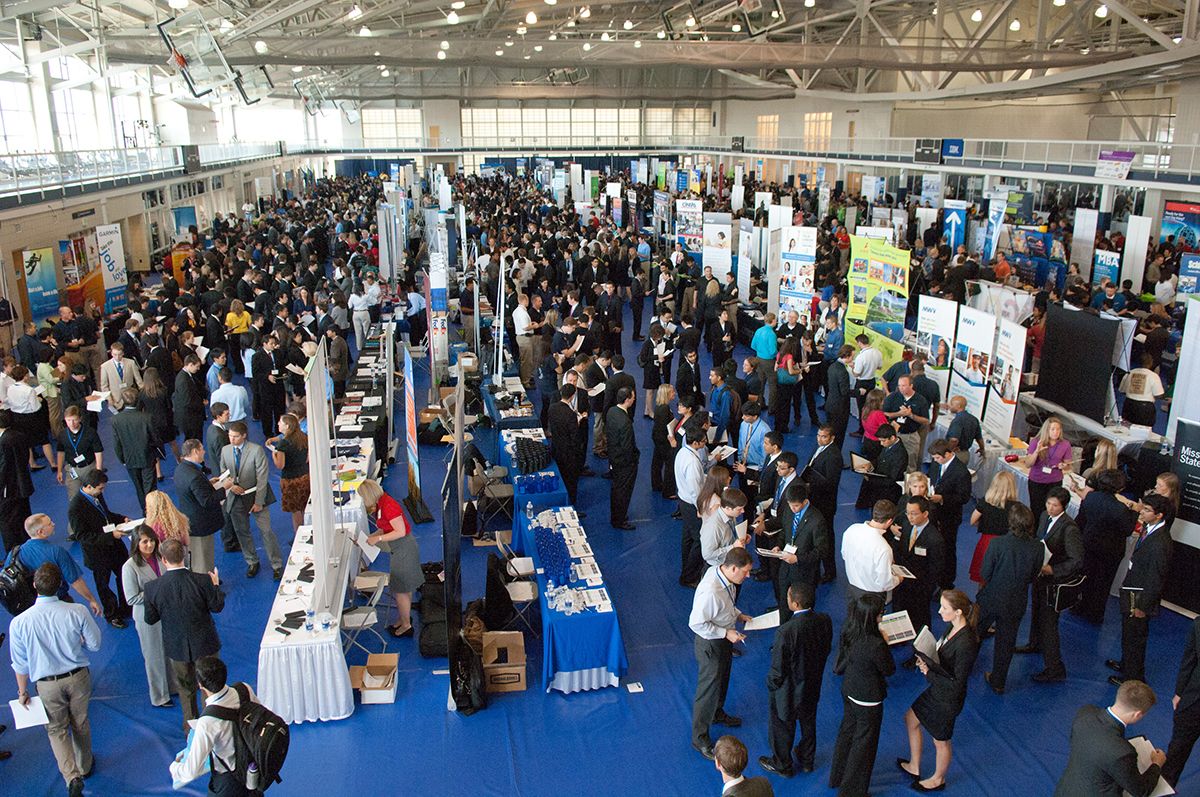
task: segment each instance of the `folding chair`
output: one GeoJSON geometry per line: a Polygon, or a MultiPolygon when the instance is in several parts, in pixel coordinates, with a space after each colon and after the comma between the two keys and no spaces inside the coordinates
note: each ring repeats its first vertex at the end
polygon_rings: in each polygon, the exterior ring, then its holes
{"type": "Polygon", "coordinates": [[[341,628],[344,639],[344,652],[348,653],[351,648],[356,647],[369,654],[373,652],[359,641],[359,637],[365,633],[373,634],[379,641],[384,652],[387,648],[387,641],[375,627],[379,621],[377,606],[384,592],[387,583],[386,579],[376,579],[376,585],[365,605],[353,608],[343,613],[341,628]]]}
{"type": "Polygon", "coordinates": [[[496,544],[501,556],[505,563],[505,572],[508,578],[519,580],[532,580],[535,573],[534,563],[532,557],[517,557],[509,545],[497,537],[496,544]]]}
{"type": "MultiPolygon", "coordinates": [[[[481,487],[477,493],[481,529],[487,529],[489,521],[495,518],[506,518],[510,527],[514,518],[514,488],[511,483],[504,481],[508,469],[500,467],[488,469],[481,474],[482,479],[481,487]]],[[[477,463],[476,474],[480,470],[477,463]]]]}
{"type": "Polygon", "coordinates": [[[505,583],[505,588],[513,604],[514,615],[510,625],[519,621],[535,637],[540,638],[540,632],[532,621],[532,617],[538,607],[539,590],[536,582],[532,581],[519,580],[505,583]]]}
{"type": "MultiPolygon", "coordinates": [[[[369,602],[377,588],[382,584],[386,589],[389,579],[389,573],[380,571],[365,570],[356,575],[352,583],[352,588],[349,598],[352,609],[356,604],[357,599],[362,598],[369,602]]],[[[389,599],[386,603],[389,607],[394,605],[389,599]]]]}

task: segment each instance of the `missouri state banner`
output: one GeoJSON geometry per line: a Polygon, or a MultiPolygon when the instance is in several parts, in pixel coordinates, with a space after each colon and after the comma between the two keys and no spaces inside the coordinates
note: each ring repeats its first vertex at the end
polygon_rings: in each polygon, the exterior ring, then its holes
{"type": "Polygon", "coordinates": [[[906,250],[902,250],[881,239],[851,236],[851,263],[848,276],[849,294],[847,307],[845,336],[848,343],[860,334],[865,334],[883,356],[883,369],[902,359],[904,347],[902,343],[908,298],[910,255],[906,250]]]}

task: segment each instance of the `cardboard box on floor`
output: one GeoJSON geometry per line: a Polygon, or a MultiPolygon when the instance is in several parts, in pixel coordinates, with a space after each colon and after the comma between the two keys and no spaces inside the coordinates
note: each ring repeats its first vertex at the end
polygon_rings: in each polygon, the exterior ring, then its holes
{"type": "Polygon", "coordinates": [[[484,632],[483,637],[483,648],[482,659],[486,692],[490,693],[523,691],[527,688],[526,675],[526,657],[522,632],[508,631],[506,632],[484,632]]]}
{"type": "Polygon", "coordinates": [[[429,406],[419,411],[419,423],[424,424],[429,423],[436,419],[444,417],[448,414],[444,408],[436,406],[429,406]]]}
{"type": "Polygon", "coordinates": [[[355,665],[348,668],[352,688],[360,690],[362,704],[382,704],[395,702],[397,688],[398,654],[368,654],[366,666],[355,665]]]}

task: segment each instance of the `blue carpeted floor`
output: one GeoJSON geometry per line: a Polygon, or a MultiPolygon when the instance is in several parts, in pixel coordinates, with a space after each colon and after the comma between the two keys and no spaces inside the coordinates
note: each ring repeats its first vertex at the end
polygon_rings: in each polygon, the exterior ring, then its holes
{"type": "MultiPolygon", "coordinates": [[[[346,721],[295,726],[284,782],[269,793],[279,795],[359,794],[502,795],[720,794],[719,773],[689,747],[690,710],[696,671],[687,619],[692,593],[678,586],[679,528],[671,504],[652,493],[645,478],[650,460],[650,422],[637,417],[637,434],[643,449],[641,480],[629,513],[638,530],[620,533],[608,527],[608,482],[591,477],[580,484],[580,507],[619,614],[630,664],[627,680],[640,682],[646,691],[635,695],[622,688],[568,696],[542,691],[539,641],[527,637],[529,691],[493,696],[487,710],[469,718],[447,711],[446,661],[420,658],[413,639],[390,640],[389,651],[400,653],[400,679],[396,704],[362,706],[346,721]]],[[[1063,619],[1063,646],[1070,675],[1067,683],[1042,687],[1027,679],[1041,668],[1040,657],[1016,657],[1003,698],[991,693],[981,679],[991,662],[991,642],[985,643],[958,726],[947,795],[1049,795],[1066,762],[1071,717],[1085,703],[1106,704],[1113,696],[1103,661],[1119,654],[1120,630],[1113,601],[1104,627],[1098,630],[1068,615],[1063,619]]],[[[167,764],[183,744],[179,709],[151,708],[135,629],[104,629],[102,650],[91,657],[95,688],[90,713],[97,764],[86,793],[109,796],[171,793],[167,764]]],[[[248,581],[240,555],[217,553],[228,601],[217,621],[232,679],[256,679],[258,645],[276,586],[266,571],[248,581]]],[[[755,761],[767,751],[767,691],[771,634],[755,633],[735,663],[726,708],[746,721],[736,733],[750,748],[749,774],[762,774],[755,761]]],[[[1166,611],[1151,624],[1148,678],[1160,702],[1132,733],[1144,734],[1165,750],[1171,732],[1170,700],[1188,621],[1166,611]]],[[[66,793],[43,730],[8,731],[0,741],[15,757],[0,764],[0,793],[33,797],[66,793]]],[[[909,779],[896,770],[892,759],[908,755],[902,716],[925,683],[918,673],[901,670],[892,678],[873,783],[875,796],[909,794],[909,779]]],[[[841,713],[838,679],[827,671],[820,710],[816,773],[773,781],[778,794],[833,794],[827,783],[830,755],[841,713]]],[[[34,510],[51,513],[65,537],[66,494],[47,469],[35,474],[34,510]]],[[[109,505],[116,511],[138,514],[125,472],[109,453],[109,505]]],[[[466,546],[463,553],[464,597],[481,596],[486,549],[466,546]]],[[[422,477],[427,497],[435,496],[443,478],[443,449],[422,447],[422,477]]],[[[437,521],[417,528],[423,561],[441,560],[440,508],[429,501],[437,521]]],[[[838,583],[820,587],[817,607],[832,614],[836,630],[844,616],[844,586],[838,583]]],[[[768,584],[748,583],[739,604],[754,615],[774,603],[768,584]]],[[[866,516],[852,509],[859,479],[845,478],[837,530],[866,516]]],[[[814,431],[805,425],[787,437],[787,446],[804,460],[815,448],[814,431]]],[[[959,568],[964,577],[976,539],[968,527],[960,533],[959,568]]],[[[1195,763],[1180,782],[1180,794],[1200,794],[1200,774],[1195,763]]],[[[384,485],[398,498],[406,491],[403,465],[393,468],[384,485]]],[[[274,525],[284,544],[291,540],[290,520],[274,506],[274,525]]],[[[14,680],[0,677],[0,700],[16,696],[14,680]]],[[[417,396],[424,395],[428,375],[417,369],[417,396]]],[[[926,740],[925,775],[933,771],[932,745],[926,740]]],[[[634,363],[637,345],[626,340],[625,358],[634,363]]],[[[183,793],[204,794],[204,786],[195,783],[183,793]]],[[[108,416],[102,424],[106,444],[110,441],[108,416]]],[[[254,424],[251,438],[261,443],[261,429],[254,424]]]]}

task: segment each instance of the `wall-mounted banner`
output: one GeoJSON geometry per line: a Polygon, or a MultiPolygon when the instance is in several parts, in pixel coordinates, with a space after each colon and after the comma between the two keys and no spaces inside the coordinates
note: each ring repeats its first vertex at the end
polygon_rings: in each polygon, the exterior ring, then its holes
{"type": "Polygon", "coordinates": [[[703,213],[703,266],[712,269],[713,276],[723,285],[725,276],[732,268],[732,252],[733,242],[731,213],[703,213]]]}
{"type": "Polygon", "coordinates": [[[922,294],[919,298],[919,308],[917,324],[917,352],[926,355],[927,375],[938,384],[943,398],[947,398],[958,309],[958,303],[922,294]]]}
{"type": "Polygon", "coordinates": [[[988,219],[985,245],[982,255],[984,263],[990,263],[996,255],[1001,232],[1004,225],[1007,203],[1007,199],[990,199],[988,206],[988,219]]]}
{"type": "Polygon", "coordinates": [[[753,221],[747,218],[739,219],[739,243],[736,267],[738,291],[742,301],[747,301],[751,290],[751,270],[753,258],[753,244],[754,232],[753,221]]]}
{"type": "Polygon", "coordinates": [[[943,224],[944,235],[950,247],[951,253],[956,253],[959,246],[965,244],[967,201],[947,199],[944,203],[943,224]]]}
{"type": "Polygon", "coordinates": [[[657,169],[657,177],[656,184],[658,189],[665,190],[667,185],[667,163],[659,163],[657,169]]]}
{"type": "Polygon", "coordinates": [[[731,210],[736,213],[742,209],[744,205],[744,196],[745,188],[739,181],[733,185],[731,192],[731,210]]]}
{"type": "Polygon", "coordinates": [[[626,224],[636,230],[641,226],[642,221],[639,217],[637,197],[637,192],[633,190],[629,190],[626,194],[626,224]]]}
{"type": "Polygon", "coordinates": [[[1095,250],[1094,255],[1094,260],[1092,272],[1092,285],[1098,285],[1105,279],[1119,286],[1119,281],[1121,262],[1121,252],[1106,250],[1095,250]]]}
{"type": "Polygon", "coordinates": [[[1200,203],[1169,201],[1164,204],[1159,242],[1164,242],[1173,237],[1176,244],[1182,243],[1186,249],[1195,251],[1200,249],[1200,203]]]}
{"type": "Polygon", "coordinates": [[[986,408],[982,421],[985,436],[998,441],[1008,440],[1011,434],[1016,410],[1026,343],[1026,328],[1002,318],[999,324],[999,333],[996,338],[994,359],[991,367],[986,408]]]}
{"type": "Polygon", "coordinates": [[[39,322],[49,317],[57,315],[60,306],[55,263],[53,249],[48,246],[30,250],[26,250],[21,253],[26,289],[30,306],[31,320],[39,322]]]}
{"type": "Polygon", "coordinates": [[[677,199],[676,204],[676,231],[677,241],[683,244],[685,251],[697,254],[702,252],[703,246],[703,204],[701,200],[691,200],[677,199]]]}
{"type": "Polygon", "coordinates": [[[930,207],[937,208],[941,207],[943,202],[943,187],[942,176],[939,174],[924,174],[922,177],[921,199],[923,204],[928,203],[930,207]]]}
{"type": "Polygon", "coordinates": [[[621,182],[610,182],[605,184],[605,191],[606,195],[612,198],[618,198],[621,194],[621,182]]]}
{"type": "Polygon", "coordinates": [[[104,311],[109,314],[125,306],[127,298],[127,271],[120,224],[98,225],[96,232],[98,258],[103,277],[104,295],[104,311]]]}
{"type": "Polygon", "coordinates": [[[851,261],[848,278],[850,296],[847,307],[845,330],[846,339],[850,340],[859,334],[866,334],[883,356],[885,369],[903,357],[903,339],[909,280],[910,255],[908,251],[899,249],[884,240],[851,235],[851,261]]]}
{"type": "Polygon", "coordinates": [[[781,238],[779,308],[781,316],[794,309],[799,315],[801,322],[807,326],[810,315],[814,288],[814,277],[817,240],[817,229],[812,227],[784,227],[781,238]]]}
{"type": "Polygon", "coordinates": [[[961,395],[966,399],[968,411],[977,418],[982,419],[986,399],[987,381],[996,335],[996,318],[992,315],[964,306],[960,310],[948,396],[961,395]]]}

